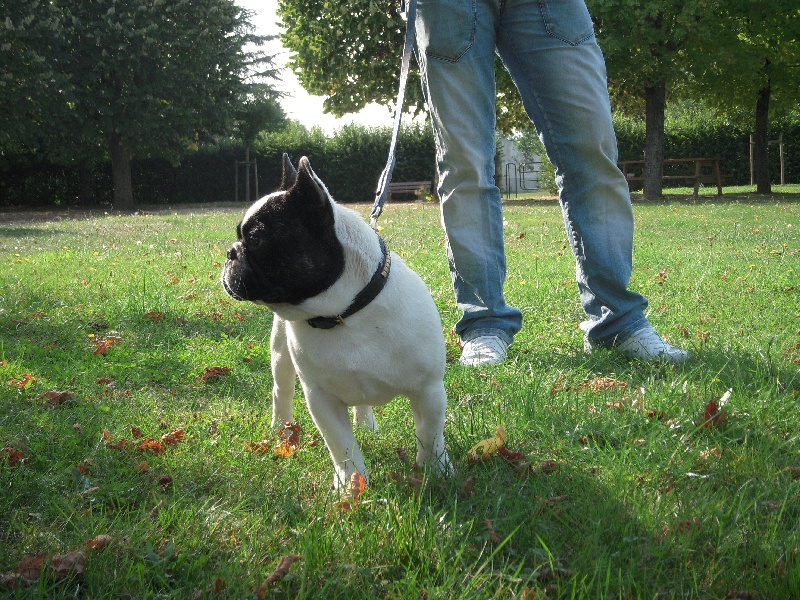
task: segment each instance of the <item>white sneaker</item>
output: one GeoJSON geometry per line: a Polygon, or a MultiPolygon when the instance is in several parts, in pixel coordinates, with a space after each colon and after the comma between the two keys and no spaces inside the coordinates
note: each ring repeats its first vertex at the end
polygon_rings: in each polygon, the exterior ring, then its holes
{"type": "MultiPolygon", "coordinates": [[[[671,345],[661,338],[652,326],[649,324],[636,331],[619,343],[614,345],[613,349],[625,356],[646,361],[660,361],[672,364],[680,364],[688,360],[689,353],[671,345]]],[[[592,347],[590,342],[585,340],[585,350],[591,351],[592,347]]]]}
{"type": "Polygon", "coordinates": [[[464,366],[493,365],[506,359],[508,344],[503,340],[496,336],[487,335],[474,338],[464,344],[459,363],[464,366]]]}

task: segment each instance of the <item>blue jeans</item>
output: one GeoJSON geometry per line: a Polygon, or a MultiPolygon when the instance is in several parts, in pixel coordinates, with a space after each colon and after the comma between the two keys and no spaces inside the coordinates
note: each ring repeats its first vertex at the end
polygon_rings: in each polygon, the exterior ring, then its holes
{"type": "Polygon", "coordinates": [[[506,303],[502,290],[506,275],[501,194],[494,181],[495,131],[494,52],[498,53],[513,78],[527,113],[539,132],[555,171],[567,234],[576,260],[576,279],[582,305],[588,317],[586,335],[590,341],[611,344],[645,325],[646,298],[627,289],[632,267],[633,216],[627,183],[617,166],[617,146],[611,118],[604,59],[594,37],[591,19],[583,0],[418,0],[416,54],[436,141],[442,221],[446,235],[447,253],[457,303],[463,315],[454,328],[464,342],[480,335],[497,335],[509,343],[522,325],[522,312],[506,303]]]}

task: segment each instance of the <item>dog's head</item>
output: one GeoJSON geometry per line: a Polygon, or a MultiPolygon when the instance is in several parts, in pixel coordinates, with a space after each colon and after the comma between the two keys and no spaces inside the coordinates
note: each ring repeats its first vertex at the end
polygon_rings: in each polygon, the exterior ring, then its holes
{"type": "Polygon", "coordinates": [[[284,154],[282,183],[279,190],[255,202],[247,211],[237,227],[237,240],[228,251],[221,279],[225,291],[235,299],[267,304],[298,304],[324,291],[338,279],[344,268],[344,253],[334,227],[334,207],[326,188],[313,172],[307,157],[300,158],[297,170],[284,154]]]}

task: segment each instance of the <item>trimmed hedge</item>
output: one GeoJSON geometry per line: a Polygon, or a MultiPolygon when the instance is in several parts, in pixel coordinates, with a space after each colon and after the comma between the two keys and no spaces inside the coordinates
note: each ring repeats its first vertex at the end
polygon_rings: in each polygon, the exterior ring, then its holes
{"type": "MultiPolygon", "coordinates": [[[[295,163],[304,154],[339,202],[373,202],[377,182],[386,161],[391,134],[390,127],[372,128],[352,125],[341,128],[330,138],[319,129],[311,129],[292,123],[281,131],[261,134],[250,154],[258,160],[259,192],[263,195],[277,188],[280,182],[282,153],[288,153],[295,163]]],[[[234,200],[236,160],[244,160],[244,150],[230,142],[222,142],[183,157],[179,164],[153,158],[133,160],[132,169],[135,202],[145,205],[217,202],[234,200]]],[[[53,165],[34,156],[0,156],[0,206],[35,207],[91,205],[110,205],[112,200],[112,181],[110,164],[106,162],[87,167],[53,165]]],[[[674,111],[667,117],[665,156],[672,158],[703,156],[720,156],[722,173],[728,176],[725,184],[749,184],[749,132],[746,119],[711,118],[705,111],[674,111]]],[[[435,148],[430,124],[404,126],[399,140],[394,181],[435,180],[435,148]]],[[[786,182],[800,182],[800,113],[772,120],[770,140],[783,133],[786,182]]],[[[642,158],[645,132],[643,121],[614,115],[621,160],[642,158]]],[[[774,144],[770,149],[770,166],[772,182],[779,182],[780,173],[778,149],[774,144]]],[[[240,169],[240,199],[244,200],[244,172],[240,169]]]]}
{"type": "MultiPolygon", "coordinates": [[[[665,158],[720,157],[720,171],[727,176],[726,185],[746,185],[750,184],[749,148],[750,124],[743,124],[724,118],[710,119],[707,113],[687,111],[678,115],[668,116],[665,123],[665,158]]],[[[784,148],[785,176],[786,183],[800,181],[800,114],[795,114],[773,119],[770,124],[769,140],[777,140],[779,135],[783,134],[784,148]]],[[[618,142],[620,160],[633,160],[642,159],[645,145],[645,125],[644,120],[615,115],[614,121],[618,142]]],[[[780,183],[780,159],[778,145],[769,145],[770,175],[773,184],[780,183]]]]}

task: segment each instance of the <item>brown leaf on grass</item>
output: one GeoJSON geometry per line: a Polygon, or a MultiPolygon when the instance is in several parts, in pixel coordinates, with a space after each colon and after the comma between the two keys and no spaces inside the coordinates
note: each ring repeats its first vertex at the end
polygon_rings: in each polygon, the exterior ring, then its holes
{"type": "Polygon", "coordinates": [[[95,346],[94,355],[102,355],[106,354],[109,348],[115,344],[119,343],[123,340],[118,336],[109,336],[105,338],[99,338],[93,342],[95,346]]]}
{"type": "Polygon", "coordinates": [[[227,587],[225,581],[221,578],[217,577],[215,581],[208,585],[206,589],[207,593],[215,595],[221,594],[227,587]]]}
{"type": "Polygon", "coordinates": [[[394,448],[400,462],[404,465],[408,467],[411,463],[407,452],[403,447],[394,448]]]}
{"type": "Polygon", "coordinates": [[[23,389],[31,385],[37,381],[37,378],[33,376],[29,373],[24,373],[26,374],[21,375],[19,379],[13,378],[9,380],[9,384],[19,389],[23,389]]]}
{"type": "Polygon", "coordinates": [[[301,429],[299,425],[292,422],[286,422],[283,427],[279,430],[279,434],[281,441],[279,445],[275,447],[275,457],[286,458],[292,456],[300,445],[300,435],[301,429]]]}
{"type": "Polygon", "coordinates": [[[197,379],[201,381],[206,382],[210,379],[220,378],[221,376],[229,373],[230,369],[226,366],[216,366],[214,367],[207,367],[204,371],[197,379]]]}
{"type": "Polygon", "coordinates": [[[151,471],[152,469],[146,460],[142,460],[134,469],[135,471],[140,474],[145,474],[151,471]]]}
{"type": "Polygon", "coordinates": [[[269,575],[261,586],[255,591],[259,599],[262,600],[266,597],[267,591],[267,587],[287,576],[291,567],[296,561],[301,560],[302,556],[291,554],[281,557],[279,560],[276,569],[269,575]]]}
{"type": "Polygon", "coordinates": [[[717,399],[712,399],[705,407],[702,415],[696,423],[697,426],[703,428],[719,428],[724,426],[727,421],[727,411],[721,410],[717,399]]]}
{"type": "Polygon", "coordinates": [[[43,574],[48,578],[58,582],[70,577],[78,577],[83,575],[86,558],[84,553],[80,549],[60,556],[54,556],[50,562],[50,554],[46,552],[35,555],[29,555],[23,556],[16,568],[0,575],[0,589],[14,589],[19,582],[28,585],[34,585],[43,574]]]}
{"type": "Polygon", "coordinates": [[[366,481],[363,475],[356,471],[352,475],[345,491],[341,498],[334,506],[344,512],[348,512],[354,510],[358,505],[360,497],[366,486],[366,481]]]}
{"type": "Polygon", "coordinates": [[[8,571],[0,574],[0,590],[14,590],[19,579],[20,578],[18,574],[12,571],[8,571]]]}
{"type": "Polygon", "coordinates": [[[536,465],[534,461],[528,461],[524,452],[514,451],[508,450],[505,446],[498,451],[499,456],[509,464],[516,473],[522,476],[538,472],[546,475],[554,472],[559,468],[560,463],[554,459],[547,459],[536,465]]]}
{"type": "Polygon", "coordinates": [[[25,457],[25,453],[21,450],[10,443],[0,451],[0,464],[7,463],[9,467],[14,467],[22,461],[25,457]]]}
{"type": "Polygon", "coordinates": [[[84,542],[85,547],[91,550],[102,550],[106,548],[113,540],[111,536],[103,534],[100,534],[93,538],[84,542]]]}
{"type": "Polygon", "coordinates": [[[128,440],[124,438],[114,441],[113,438],[108,430],[104,428],[102,431],[102,439],[105,444],[107,448],[119,450],[126,449],[129,443],[128,440]]]}
{"type": "Polygon", "coordinates": [[[790,473],[793,479],[800,479],[800,466],[794,466],[792,467],[787,467],[783,470],[789,473],[790,473]]]}
{"type": "Polygon", "coordinates": [[[268,452],[271,447],[271,443],[267,440],[263,440],[259,442],[245,442],[245,451],[254,453],[255,454],[263,454],[268,452]]]}
{"type": "Polygon", "coordinates": [[[154,440],[149,438],[145,438],[137,444],[136,449],[138,451],[151,451],[155,454],[162,454],[165,450],[165,445],[163,441],[159,440],[154,440]]]}
{"type": "Polygon", "coordinates": [[[147,313],[142,316],[146,319],[151,320],[157,322],[162,322],[166,315],[162,312],[158,312],[154,311],[147,313]]]}
{"type": "Polygon", "coordinates": [[[573,391],[578,391],[584,389],[588,389],[593,392],[599,392],[612,389],[624,389],[628,387],[628,383],[611,377],[601,377],[583,383],[575,387],[573,391]]]}
{"type": "Polygon", "coordinates": [[[558,496],[553,496],[546,498],[539,496],[536,499],[536,509],[538,513],[542,513],[548,510],[552,510],[558,512],[560,511],[559,505],[560,505],[569,500],[569,495],[560,495],[558,496]]]}
{"type": "Polygon", "coordinates": [[[172,445],[176,444],[184,439],[185,435],[183,429],[181,428],[168,433],[162,436],[161,441],[165,444],[172,445]]]}
{"type": "Polygon", "coordinates": [[[475,495],[474,486],[474,482],[472,477],[468,477],[464,483],[462,487],[462,492],[466,497],[471,497],[475,495]]]}
{"type": "Polygon", "coordinates": [[[77,464],[78,471],[82,474],[85,475],[91,472],[94,466],[94,459],[87,459],[77,464]]]}
{"type": "Polygon", "coordinates": [[[54,408],[67,401],[73,398],[74,394],[64,391],[59,391],[51,390],[41,395],[39,399],[47,399],[48,403],[47,404],[49,408],[54,408]]]}
{"type": "Polygon", "coordinates": [[[131,426],[131,434],[133,439],[137,439],[141,437],[142,437],[142,433],[141,429],[137,426],[131,426]]]}
{"type": "Polygon", "coordinates": [[[489,538],[493,544],[498,544],[501,542],[501,538],[497,533],[494,528],[492,520],[485,518],[485,524],[489,538]]]}
{"type": "Polygon", "coordinates": [[[33,556],[29,555],[23,556],[18,565],[14,570],[25,582],[33,582],[38,580],[41,574],[42,569],[50,557],[49,553],[44,552],[33,556]]]}

